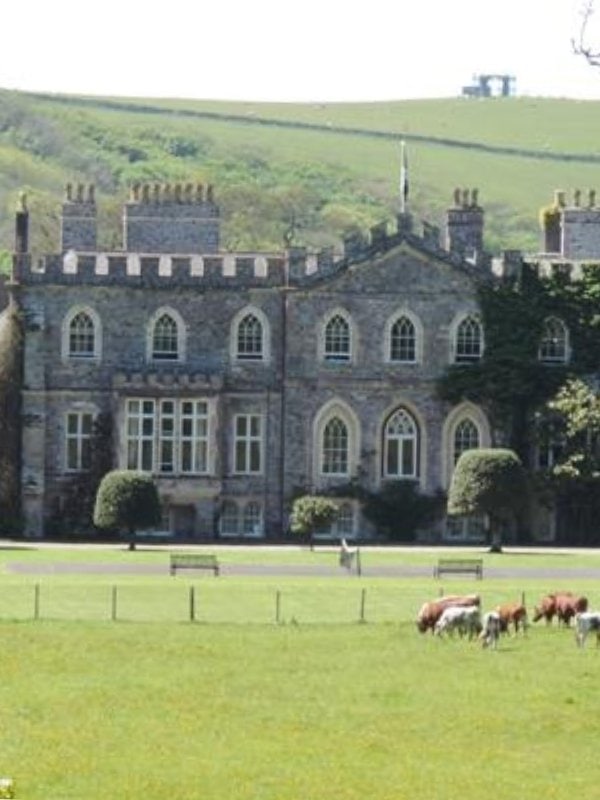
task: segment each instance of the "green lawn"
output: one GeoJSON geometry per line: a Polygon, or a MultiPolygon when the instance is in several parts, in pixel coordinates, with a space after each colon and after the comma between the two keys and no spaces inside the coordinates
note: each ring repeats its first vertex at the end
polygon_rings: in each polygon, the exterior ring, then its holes
{"type": "MultiPolygon", "coordinates": [[[[81,562],[120,565],[132,559],[141,564],[166,564],[167,553],[115,547],[86,551],[72,549],[0,550],[0,716],[0,775],[14,778],[19,800],[92,800],[114,796],[135,800],[167,797],[171,800],[345,800],[514,800],[518,798],[596,799],[600,768],[595,752],[600,726],[600,698],[596,687],[600,654],[592,640],[583,651],[576,648],[572,631],[534,624],[526,638],[504,638],[497,652],[484,651],[477,643],[419,635],[412,621],[422,601],[438,595],[441,584],[432,578],[296,577],[185,576],[112,574],[18,574],[10,569],[10,561],[46,565],[81,562]],[[196,623],[188,622],[190,589],[194,588],[196,623]],[[117,586],[118,621],[111,621],[112,597],[117,586]],[[40,618],[32,619],[37,590],[40,618]]],[[[531,553],[484,555],[485,564],[514,565],[515,578],[451,579],[443,582],[444,591],[481,592],[484,610],[524,592],[530,608],[544,592],[561,587],[587,594],[592,606],[600,607],[600,582],[578,576],[577,568],[600,565],[597,554],[531,553]],[[574,570],[557,580],[526,577],[532,564],[574,570]]],[[[335,564],[335,549],[220,549],[221,563],[335,564]]],[[[365,562],[431,564],[442,553],[401,549],[385,551],[364,550],[365,562]]]]}
{"type": "Polygon", "coordinates": [[[536,627],[526,640],[504,640],[498,652],[483,651],[476,643],[421,637],[409,623],[369,625],[212,625],[77,623],[0,623],[3,656],[0,706],[2,713],[0,772],[15,779],[19,798],[93,799],[107,797],[235,800],[312,800],[424,798],[428,800],[511,800],[522,797],[595,799],[600,772],[596,751],[600,712],[597,678],[599,652],[592,646],[578,652],[571,632],[536,627]]]}

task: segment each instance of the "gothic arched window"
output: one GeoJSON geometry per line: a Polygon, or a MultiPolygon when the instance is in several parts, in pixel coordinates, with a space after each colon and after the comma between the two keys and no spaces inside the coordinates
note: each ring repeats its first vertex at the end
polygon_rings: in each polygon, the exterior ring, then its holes
{"type": "Polygon", "coordinates": [[[325,361],[339,361],[346,362],[351,360],[351,330],[349,322],[342,314],[337,313],[331,317],[325,325],[323,351],[325,361]]]}
{"type": "Polygon", "coordinates": [[[179,349],[179,339],[178,326],[177,322],[170,314],[165,312],[160,315],[154,322],[152,333],[152,360],[178,360],[180,356],[179,349]]]}
{"type": "Polygon", "coordinates": [[[89,313],[85,311],[78,311],[71,319],[68,328],[68,355],[72,358],[94,358],[96,354],[96,333],[94,321],[89,313]]]}
{"type": "Polygon", "coordinates": [[[384,428],[384,440],[383,444],[384,460],[384,466],[383,473],[386,478],[416,478],[418,474],[418,429],[414,418],[404,409],[398,409],[389,418],[384,428]]]}
{"type": "Polygon", "coordinates": [[[253,313],[247,313],[239,322],[237,328],[236,357],[241,360],[263,360],[264,355],[263,350],[263,327],[261,322],[253,313]]]}
{"type": "Polygon", "coordinates": [[[479,431],[477,427],[471,419],[465,418],[456,425],[453,438],[453,461],[455,465],[461,454],[466,451],[472,449],[477,449],[480,445],[480,440],[479,431]]]}
{"type": "Polygon", "coordinates": [[[549,317],[544,322],[538,353],[539,360],[545,363],[565,363],[568,359],[568,331],[567,327],[563,321],[554,317],[549,317]]]}
{"type": "Polygon", "coordinates": [[[393,362],[397,362],[414,363],[416,360],[417,344],[415,324],[406,316],[400,316],[393,324],[390,329],[389,350],[389,359],[393,362]]]}
{"type": "Polygon", "coordinates": [[[323,429],[321,455],[322,473],[330,475],[347,475],[349,470],[349,434],[347,424],[339,417],[334,415],[326,424],[323,429]]]}
{"type": "Polygon", "coordinates": [[[481,324],[477,318],[470,315],[461,320],[456,329],[455,346],[455,361],[458,363],[468,363],[476,361],[481,358],[483,351],[483,337],[481,324]]]}

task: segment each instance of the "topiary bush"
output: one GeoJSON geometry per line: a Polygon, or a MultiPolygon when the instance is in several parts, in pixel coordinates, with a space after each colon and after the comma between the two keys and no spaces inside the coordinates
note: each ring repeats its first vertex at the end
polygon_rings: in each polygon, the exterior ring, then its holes
{"type": "Polygon", "coordinates": [[[103,477],[97,492],[94,510],[94,524],[101,529],[125,531],[133,544],[136,530],[153,527],[161,522],[161,508],[157,488],[150,474],[142,472],[119,470],[113,470],[103,477]]]}
{"type": "Polygon", "coordinates": [[[315,532],[331,524],[339,513],[338,505],[332,500],[326,497],[314,495],[306,495],[296,499],[293,504],[290,525],[292,532],[306,538],[312,542],[312,538],[315,532]]]}
{"type": "Polygon", "coordinates": [[[515,517],[524,509],[527,497],[527,475],[519,458],[514,451],[502,448],[483,448],[464,451],[458,460],[452,478],[448,495],[447,511],[451,515],[484,514],[488,521],[488,530],[494,549],[500,549],[500,532],[502,522],[515,517]]]}

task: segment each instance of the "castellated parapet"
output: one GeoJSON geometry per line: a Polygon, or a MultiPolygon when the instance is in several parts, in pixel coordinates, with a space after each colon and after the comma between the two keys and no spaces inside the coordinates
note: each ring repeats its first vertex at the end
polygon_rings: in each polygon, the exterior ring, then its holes
{"type": "MultiPolygon", "coordinates": [[[[29,285],[40,284],[147,287],[168,289],[179,286],[204,290],[212,288],[260,288],[294,286],[311,284],[340,273],[350,266],[380,255],[405,242],[459,267],[485,272],[489,267],[489,259],[482,249],[468,249],[466,242],[479,241],[483,233],[479,229],[474,239],[461,229],[462,237],[452,250],[442,248],[439,228],[424,221],[421,234],[414,232],[412,217],[407,213],[398,216],[396,229],[390,232],[386,222],[372,227],[368,235],[353,231],[343,238],[341,251],[330,247],[312,253],[303,247],[293,247],[278,253],[225,253],[217,251],[219,215],[210,186],[206,191],[199,185],[145,185],[132,187],[129,201],[123,210],[125,234],[124,249],[103,253],[91,245],[95,240],[95,201],[93,187],[68,187],[63,209],[62,253],[45,255],[35,266],[29,254],[21,251],[15,254],[15,279],[29,285]]],[[[482,211],[476,204],[477,194],[468,193],[469,205],[452,210],[463,216],[453,218],[455,228],[474,223],[467,215],[477,214],[477,226],[482,223],[482,211]]]]}

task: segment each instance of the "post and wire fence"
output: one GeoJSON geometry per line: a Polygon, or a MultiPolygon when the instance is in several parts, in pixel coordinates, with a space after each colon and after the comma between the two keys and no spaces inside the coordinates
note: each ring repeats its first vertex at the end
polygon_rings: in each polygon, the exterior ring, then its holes
{"type": "Polygon", "coordinates": [[[415,605],[419,599],[407,597],[407,591],[398,586],[370,587],[327,587],[295,586],[280,588],[258,585],[228,587],[224,584],[201,582],[159,587],[149,585],[117,584],[73,584],[55,583],[11,584],[0,587],[0,620],[145,622],[250,623],[265,624],[398,622],[401,608],[415,605]]]}

